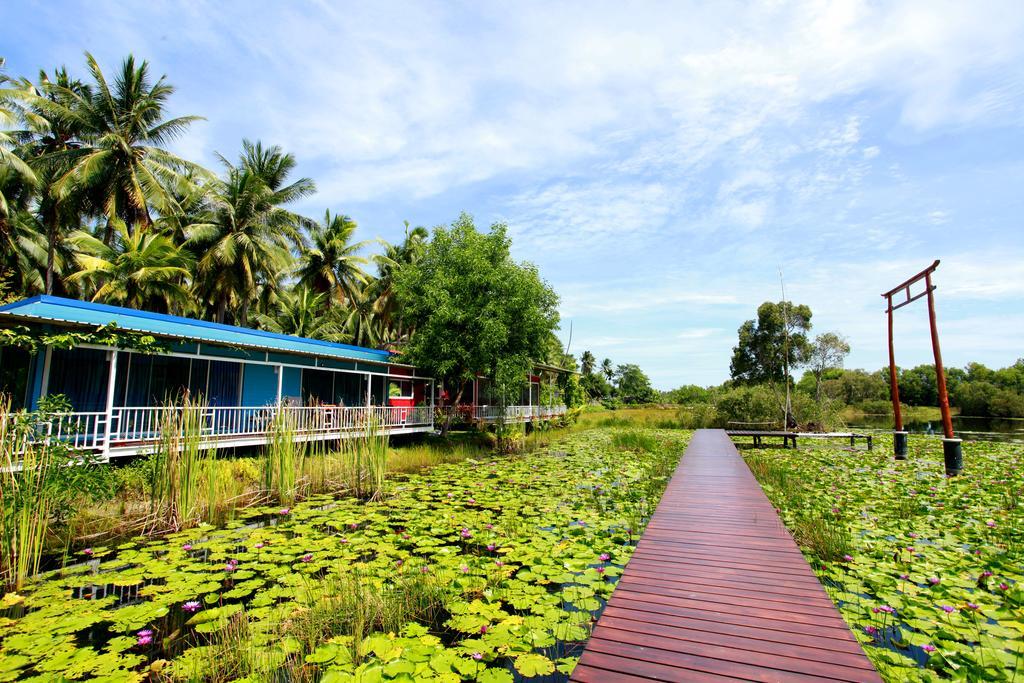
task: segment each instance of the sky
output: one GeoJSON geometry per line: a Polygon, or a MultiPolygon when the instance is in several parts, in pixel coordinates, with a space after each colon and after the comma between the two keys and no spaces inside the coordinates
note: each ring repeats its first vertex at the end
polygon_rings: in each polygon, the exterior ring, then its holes
{"type": "MultiPolygon", "coordinates": [[[[84,50],[92,52],[109,75],[130,52],[175,86],[170,112],[205,116],[172,149],[215,169],[218,153],[234,159],[243,137],[279,145],[297,157],[299,174],[315,179],[319,192],[293,208],[309,216],[338,211],[356,218],[363,238],[401,239],[405,225],[445,225],[467,210],[481,227],[507,222],[516,258],[533,262],[561,297],[562,339],[577,356],[588,348],[599,359],[640,364],[658,389],[725,381],[738,328],[763,301],[786,297],[813,308],[813,333],[840,331],[853,347],[846,367],[880,368],[888,362],[882,293],[939,258],[935,277],[938,326],[947,367],[978,361],[1001,368],[1024,355],[1024,2],[665,2],[436,2],[29,2],[0,2],[0,51],[10,75],[31,75],[63,64],[84,77],[84,50]]],[[[896,361],[906,366],[932,361],[926,310],[922,301],[897,312],[896,361]]]]}

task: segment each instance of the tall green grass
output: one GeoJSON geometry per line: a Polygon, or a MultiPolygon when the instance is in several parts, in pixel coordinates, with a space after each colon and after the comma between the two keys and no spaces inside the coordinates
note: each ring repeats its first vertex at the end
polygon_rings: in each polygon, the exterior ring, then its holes
{"type": "Polygon", "coordinates": [[[218,492],[215,482],[215,449],[202,447],[206,406],[204,402],[185,397],[179,402],[168,402],[161,411],[159,422],[159,436],[150,459],[150,492],[151,512],[148,531],[178,530],[194,526],[207,517],[218,507],[218,492]]]}
{"type": "Polygon", "coordinates": [[[267,445],[263,453],[263,488],[273,497],[283,504],[293,504],[298,493],[297,485],[299,473],[305,460],[306,443],[298,441],[294,419],[289,411],[278,410],[270,426],[267,445]]]}
{"type": "Polygon", "coordinates": [[[5,587],[17,591],[21,589],[29,577],[38,572],[55,506],[55,491],[50,480],[55,467],[59,465],[53,448],[46,444],[34,444],[29,437],[32,426],[21,416],[10,415],[10,399],[0,394],[0,544],[0,577],[5,587]]]}

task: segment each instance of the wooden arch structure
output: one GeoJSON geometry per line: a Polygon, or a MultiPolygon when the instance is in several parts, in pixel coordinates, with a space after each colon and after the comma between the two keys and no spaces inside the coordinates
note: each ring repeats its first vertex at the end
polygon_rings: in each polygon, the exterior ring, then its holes
{"type": "Polygon", "coordinates": [[[927,296],[930,330],[934,359],[938,397],[943,427],[943,445],[946,473],[951,476],[959,474],[962,469],[962,440],[954,437],[944,369],[942,361],[937,328],[934,295],[935,286],[932,282],[932,276],[941,261],[935,260],[930,266],[881,295],[887,302],[889,366],[891,397],[894,415],[894,449],[896,459],[907,459],[907,433],[904,429],[899,397],[898,376],[895,360],[894,343],[894,311],[927,296]],[[913,292],[911,287],[923,281],[924,291],[913,292]]]}

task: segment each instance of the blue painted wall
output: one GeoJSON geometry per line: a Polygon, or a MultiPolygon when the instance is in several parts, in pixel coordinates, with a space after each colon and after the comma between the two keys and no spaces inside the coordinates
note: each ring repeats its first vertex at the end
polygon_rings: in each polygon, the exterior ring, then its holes
{"type": "Polygon", "coordinates": [[[284,372],[282,388],[282,396],[301,397],[301,368],[284,367],[284,372]]]}
{"type": "Polygon", "coordinates": [[[262,406],[276,403],[277,393],[277,375],[275,371],[275,366],[265,365],[243,364],[243,371],[241,406],[262,406]]]}

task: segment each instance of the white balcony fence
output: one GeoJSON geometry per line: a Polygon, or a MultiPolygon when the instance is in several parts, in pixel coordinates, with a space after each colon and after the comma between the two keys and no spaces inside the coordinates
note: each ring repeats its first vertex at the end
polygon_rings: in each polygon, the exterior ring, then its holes
{"type": "MultiPolygon", "coordinates": [[[[505,407],[505,422],[530,421],[536,419],[551,419],[564,414],[567,408],[563,405],[555,405],[543,406],[518,405],[505,407]]],[[[476,406],[474,413],[476,419],[487,422],[496,422],[501,414],[501,406],[476,406]]]]}
{"type": "MultiPolygon", "coordinates": [[[[198,413],[183,421],[196,425],[207,442],[229,445],[240,440],[257,441],[267,436],[276,420],[287,420],[291,431],[300,439],[326,439],[364,433],[371,428],[390,432],[406,430],[426,431],[433,426],[433,410],[429,407],[337,407],[329,406],[307,407],[123,407],[113,408],[109,420],[105,412],[82,412],[58,414],[46,421],[40,421],[30,425],[29,436],[35,442],[59,441],[70,448],[81,450],[137,449],[160,439],[161,427],[167,423],[167,411],[198,413]]],[[[7,415],[0,419],[23,419],[16,415],[7,415]]]]}

